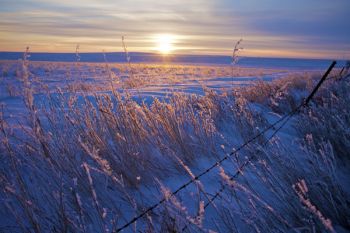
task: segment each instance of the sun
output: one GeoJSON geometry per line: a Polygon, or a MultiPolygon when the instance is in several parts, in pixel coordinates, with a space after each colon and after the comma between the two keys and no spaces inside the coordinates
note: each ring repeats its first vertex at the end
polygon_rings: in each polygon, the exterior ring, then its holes
{"type": "Polygon", "coordinates": [[[169,34],[162,34],[156,36],[156,50],[162,54],[166,55],[171,53],[174,49],[174,45],[175,39],[174,41],[174,36],[169,34]]]}

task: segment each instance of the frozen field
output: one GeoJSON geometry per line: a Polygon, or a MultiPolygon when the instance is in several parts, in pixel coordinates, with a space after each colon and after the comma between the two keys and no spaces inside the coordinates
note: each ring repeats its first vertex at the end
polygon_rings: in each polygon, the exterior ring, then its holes
{"type": "MultiPolygon", "coordinates": [[[[35,103],[42,105],[46,103],[48,94],[54,95],[62,92],[65,96],[76,95],[81,96],[100,94],[112,94],[112,89],[124,96],[126,93],[139,102],[152,103],[154,97],[165,101],[174,94],[196,95],[203,96],[208,89],[219,94],[238,87],[248,86],[258,82],[268,82],[285,77],[304,74],[309,75],[322,73],[320,71],[314,70],[281,69],[265,68],[239,67],[227,65],[213,65],[146,64],[138,63],[134,64],[118,63],[55,62],[31,61],[28,65],[28,77],[35,103]]],[[[25,110],[25,103],[21,97],[23,93],[23,69],[21,61],[0,61],[0,101],[6,108],[5,116],[16,120],[25,110]]]]}
{"type": "MultiPolygon", "coordinates": [[[[301,74],[306,73],[311,74],[320,73],[320,71],[308,70],[261,68],[253,68],[225,65],[189,65],[167,64],[138,64],[92,63],[60,62],[31,62],[28,67],[29,77],[35,95],[45,94],[55,92],[59,89],[63,92],[77,91],[92,92],[111,93],[112,87],[119,92],[128,91],[138,97],[164,97],[170,95],[175,92],[190,94],[204,94],[203,88],[208,88],[214,91],[219,92],[226,91],[235,87],[241,86],[250,85],[258,81],[270,81],[295,74],[301,74]]],[[[0,61],[1,87],[1,98],[21,95],[20,88],[22,67],[21,62],[15,61],[0,61]]]]}
{"type": "Polygon", "coordinates": [[[0,61],[0,182],[0,232],[235,232],[311,232],[332,231],[347,232],[350,226],[348,173],[350,144],[349,129],[349,79],[338,80],[339,69],[335,70],[308,107],[299,111],[287,121],[271,126],[299,105],[316,84],[327,67],[316,69],[276,67],[270,68],[222,65],[176,64],[58,62],[22,61],[0,61]],[[171,193],[190,180],[190,184],[174,195],[171,193]],[[230,153],[248,141],[252,141],[237,153],[230,153]],[[199,179],[195,178],[209,167],[213,168],[199,179]],[[266,133],[250,140],[267,128],[266,133]],[[159,206],[146,210],[160,201],[159,206]],[[138,218],[126,226],[134,217],[138,218]]]}

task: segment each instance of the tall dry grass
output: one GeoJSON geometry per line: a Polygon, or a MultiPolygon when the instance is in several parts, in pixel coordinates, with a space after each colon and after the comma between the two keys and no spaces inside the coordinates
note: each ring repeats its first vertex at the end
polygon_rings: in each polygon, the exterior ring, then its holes
{"type": "MultiPolygon", "coordinates": [[[[19,73],[21,80],[21,97],[26,105],[24,121],[15,123],[6,120],[6,106],[3,106],[0,116],[0,153],[2,164],[0,168],[1,191],[0,230],[4,232],[112,232],[161,198],[166,197],[166,203],[126,230],[137,232],[180,232],[184,229],[188,232],[270,232],[307,231],[312,232],[349,228],[349,195],[344,184],[344,171],[341,161],[347,160],[349,119],[346,88],[350,85],[348,80],[331,82],[325,86],[309,108],[300,113],[289,127],[295,133],[293,141],[286,143],[287,138],[275,139],[266,146],[262,137],[207,178],[175,196],[170,196],[171,190],[197,173],[209,162],[213,162],[269,125],[265,113],[270,111],[281,115],[294,108],[313,85],[316,77],[290,77],[270,83],[259,82],[255,85],[219,94],[207,89],[204,96],[179,94],[175,93],[167,101],[155,99],[150,103],[136,101],[131,94],[121,94],[116,91],[106,94],[83,88],[84,78],[81,83],[71,82],[68,89],[60,88],[53,92],[49,90],[44,100],[36,99],[37,88],[26,54],[19,73]],[[250,154],[256,154],[256,159],[251,161],[237,180],[229,178],[250,154]],[[217,200],[204,209],[204,205],[221,185],[226,187],[217,200]]],[[[115,82],[114,77],[109,75],[110,82],[115,82]]],[[[111,68],[105,65],[107,75],[111,68]]]]}

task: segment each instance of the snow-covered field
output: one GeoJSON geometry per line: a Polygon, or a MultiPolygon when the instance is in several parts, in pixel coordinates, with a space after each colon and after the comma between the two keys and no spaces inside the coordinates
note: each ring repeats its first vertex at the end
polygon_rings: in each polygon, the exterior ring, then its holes
{"type": "Polygon", "coordinates": [[[325,83],[309,107],[304,108],[293,117],[274,135],[283,121],[232,155],[230,153],[297,107],[313,88],[324,72],[316,70],[247,67],[223,65],[133,64],[61,62],[0,61],[0,157],[1,161],[0,170],[0,232],[115,232],[164,198],[163,202],[125,228],[122,232],[295,232],[346,231],[350,228],[349,175],[350,128],[349,79],[334,80],[338,70],[332,73],[332,78],[325,83]],[[174,195],[170,194],[192,179],[193,181],[174,195]],[[211,166],[210,170],[198,179],[193,179],[211,166]],[[225,160],[212,167],[226,155],[225,160]]]}

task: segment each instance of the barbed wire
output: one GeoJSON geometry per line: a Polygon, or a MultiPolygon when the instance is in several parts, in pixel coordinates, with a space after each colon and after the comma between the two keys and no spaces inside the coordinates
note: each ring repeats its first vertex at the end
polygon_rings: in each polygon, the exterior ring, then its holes
{"type": "MultiPolygon", "coordinates": [[[[140,214],[133,218],[128,222],[122,226],[115,230],[119,232],[126,228],[144,216],[149,212],[153,210],[166,201],[171,197],[175,195],[185,188],[189,185],[198,180],[203,176],[208,173],[223,162],[232,156],[236,154],[248,145],[264,134],[271,129],[275,129],[273,133],[264,144],[265,146],[289,120],[292,116],[298,112],[302,108],[309,105],[309,103],[336,64],[336,61],[333,61],[328,69],[312,91],[304,101],[297,107],[263,130],[247,141],[241,145],[236,149],[212,165],[202,172],[195,176],[191,179],[172,192],[165,198],[165,197],[153,205],[148,208],[140,214]],[[282,122],[283,122],[276,130],[275,127],[277,125],[282,122]]],[[[249,164],[251,160],[255,155],[255,154],[243,163],[237,171],[230,179],[235,179],[240,174],[242,169],[249,164]]],[[[225,189],[223,185],[222,187],[205,206],[206,209],[220,194],[225,189]]],[[[186,225],[183,230],[188,227],[186,225]]]]}
{"type": "MultiPolygon", "coordinates": [[[[296,113],[304,106],[306,105],[302,104],[295,109],[295,111],[292,111],[291,114],[288,114],[283,123],[276,129],[275,130],[271,136],[265,141],[261,147],[262,147],[266,146],[277,133],[282,129],[292,116],[296,113]]],[[[241,174],[243,174],[243,170],[256,156],[256,154],[254,152],[243,164],[239,166],[239,167],[233,175],[231,176],[230,177],[229,181],[232,181],[237,178],[241,174]]],[[[226,186],[222,185],[220,189],[214,194],[212,198],[210,198],[208,202],[204,205],[204,209],[206,209],[213,201],[219,197],[222,192],[226,189],[226,186]]],[[[185,225],[185,227],[183,227],[181,232],[185,231],[188,227],[188,225],[185,225]]]]}
{"type": "MultiPolygon", "coordinates": [[[[271,140],[286,124],[292,116],[298,112],[304,107],[308,105],[310,101],[319,88],[326,79],[329,74],[329,73],[333,68],[335,64],[332,63],[330,67],[316,86],[308,97],[312,97],[308,98],[297,107],[289,113],[286,116],[285,120],[273,133],[263,144],[262,147],[266,146],[271,140]]],[[[235,179],[241,174],[242,174],[242,170],[255,158],[256,154],[254,153],[244,162],[230,178],[229,181],[233,181],[235,179]]],[[[204,206],[204,209],[208,208],[211,203],[220,196],[220,195],[226,188],[226,186],[222,185],[221,187],[204,206]]],[[[185,231],[188,227],[188,225],[185,225],[185,227],[183,227],[181,232],[185,231]]]]}

